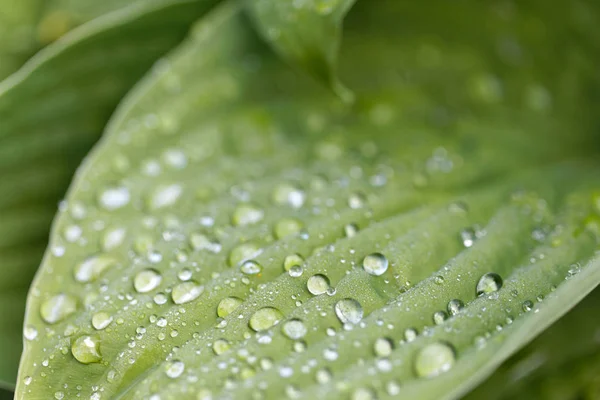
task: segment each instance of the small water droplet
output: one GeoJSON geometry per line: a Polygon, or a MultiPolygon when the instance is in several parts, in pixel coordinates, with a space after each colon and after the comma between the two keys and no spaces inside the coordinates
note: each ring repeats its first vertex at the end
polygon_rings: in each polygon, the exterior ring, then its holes
{"type": "Polygon", "coordinates": [[[156,187],[147,199],[147,207],[151,210],[156,210],[174,205],[178,201],[181,196],[183,192],[183,187],[179,184],[169,184],[167,185],[160,185],[156,187]]]}
{"type": "Polygon", "coordinates": [[[307,328],[301,320],[297,319],[292,319],[283,324],[282,330],[285,336],[291,339],[295,340],[303,338],[307,332],[307,328]]]}
{"type": "Polygon", "coordinates": [[[356,192],[356,193],[351,194],[348,198],[348,206],[353,209],[359,209],[364,207],[366,203],[366,199],[364,195],[361,193],[356,192]]]}
{"type": "Polygon", "coordinates": [[[358,388],[353,391],[353,392],[351,396],[351,400],[376,400],[376,397],[377,398],[375,393],[372,389],[368,388],[358,388]]]}
{"type": "Polygon", "coordinates": [[[113,321],[113,317],[109,314],[106,312],[98,312],[92,315],[92,326],[97,330],[102,330],[106,328],[113,321]]]}
{"type": "Polygon", "coordinates": [[[350,298],[346,298],[337,302],[334,308],[336,315],[340,321],[344,324],[348,323],[352,324],[356,324],[361,321],[363,315],[363,311],[362,307],[359,302],[355,300],[350,298]]]}
{"type": "Polygon", "coordinates": [[[167,362],[165,366],[165,373],[169,378],[174,379],[182,375],[185,369],[185,365],[182,361],[176,360],[172,360],[174,361],[167,362]]]}
{"type": "Polygon", "coordinates": [[[116,187],[114,188],[109,188],[103,191],[99,196],[99,205],[103,208],[108,211],[112,211],[123,207],[129,203],[131,197],[129,191],[126,187],[116,187]]]}
{"type": "Polygon", "coordinates": [[[480,296],[491,293],[496,292],[501,288],[503,283],[502,279],[498,274],[492,273],[485,273],[480,279],[477,284],[476,289],[477,296],[480,296]]]}
{"type": "Polygon", "coordinates": [[[416,375],[419,377],[432,378],[450,370],[455,361],[455,353],[453,348],[448,344],[440,342],[435,342],[427,345],[419,351],[416,357],[414,365],[416,375]]]}
{"type": "Polygon", "coordinates": [[[182,304],[190,302],[198,298],[204,291],[204,287],[200,285],[194,281],[189,281],[178,284],[174,287],[171,294],[172,299],[175,304],[182,304]]]}
{"type": "Polygon", "coordinates": [[[314,295],[319,295],[327,292],[330,287],[330,282],[328,277],[321,274],[317,274],[310,277],[307,282],[307,288],[310,293],[314,295]]]}
{"type": "Polygon", "coordinates": [[[257,332],[260,332],[268,329],[279,323],[283,317],[283,315],[278,309],[271,307],[267,307],[260,309],[253,314],[249,321],[249,325],[251,329],[257,332]]]}
{"type": "Polygon", "coordinates": [[[262,269],[261,265],[257,262],[253,260],[247,260],[242,263],[240,267],[240,271],[245,274],[248,275],[255,275],[259,274],[262,270],[262,269]]]}
{"type": "Polygon", "coordinates": [[[38,335],[38,331],[37,330],[34,326],[30,325],[25,325],[24,329],[23,330],[23,335],[25,339],[31,341],[36,339],[38,335]]]}
{"type": "Polygon", "coordinates": [[[534,305],[532,301],[528,300],[527,300],[523,302],[522,307],[525,312],[527,312],[531,311],[534,305]]]}
{"type": "Polygon", "coordinates": [[[275,237],[279,239],[292,235],[298,234],[302,229],[304,225],[301,221],[295,218],[283,218],[277,222],[274,229],[275,237]]]}
{"type": "Polygon", "coordinates": [[[298,254],[291,254],[287,256],[286,256],[284,260],[283,265],[285,271],[289,271],[293,266],[301,266],[304,262],[304,260],[302,256],[298,254]]]}
{"type": "Polygon", "coordinates": [[[304,192],[300,189],[292,185],[283,183],[279,185],[274,189],[273,194],[273,200],[276,204],[281,205],[288,205],[294,208],[301,208],[305,201],[306,196],[304,192]]]}
{"type": "Polygon", "coordinates": [[[58,391],[54,393],[54,398],[57,400],[63,400],[65,396],[64,392],[60,391],[58,391]]]}
{"type": "Polygon", "coordinates": [[[359,231],[359,226],[354,223],[350,223],[344,226],[344,232],[345,236],[349,238],[353,237],[357,235],[359,231]]]}
{"type": "Polygon", "coordinates": [[[264,211],[256,206],[249,204],[244,203],[239,205],[234,211],[232,217],[232,222],[234,226],[244,226],[254,224],[262,220],[264,216],[264,211]]]}
{"type": "Polygon", "coordinates": [[[391,339],[387,338],[377,338],[374,344],[374,351],[376,356],[381,357],[387,357],[392,354],[393,347],[393,343],[391,339]]]}
{"type": "Polygon", "coordinates": [[[457,299],[452,299],[454,300],[450,300],[447,306],[447,310],[449,314],[453,316],[457,314],[464,308],[464,304],[461,300],[457,299]]]}
{"type": "Polygon", "coordinates": [[[62,293],[49,298],[43,302],[40,308],[40,315],[48,324],[53,324],[63,320],[75,312],[77,308],[77,301],[73,296],[62,293]]]}
{"type": "Polygon", "coordinates": [[[404,332],[404,338],[406,342],[410,342],[414,341],[417,337],[418,335],[417,331],[413,328],[406,328],[404,332]]]}
{"type": "Polygon", "coordinates": [[[160,284],[162,280],[162,276],[157,270],[153,269],[146,269],[139,272],[135,275],[133,284],[135,289],[138,293],[146,293],[151,291],[157,288],[160,284]]]}
{"type": "Polygon", "coordinates": [[[260,254],[261,250],[256,244],[251,242],[247,243],[243,243],[238,245],[231,250],[229,257],[229,265],[233,267],[238,265],[244,261],[251,259],[255,257],[260,254]]]}
{"type": "Polygon", "coordinates": [[[81,363],[86,364],[101,362],[102,358],[100,351],[100,339],[95,336],[84,335],[78,338],[72,343],[71,348],[71,352],[75,359],[81,363]]]}
{"type": "Polygon", "coordinates": [[[387,259],[383,254],[379,253],[373,253],[366,256],[363,260],[363,269],[368,273],[375,276],[379,276],[383,274],[387,271],[389,263],[387,259]]]}
{"type": "Polygon", "coordinates": [[[438,311],[433,314],[433,320],[434,324],[439,325],[443,324],[447,317],[447,314],[443,311],[438,311]]]}
{"type": "Polygon", "coordinates": [[[242,304],[242,300],[238,298],[234,297],[226,297],[220,301],[217,307],[217,315],[222,318],[226,317],[230,314],[242,304]]]}
{"type": "Polygon", "coordinates": [[[218,355],[222,354],[226,352],[231,348],[230,344],[227,340],[223,339],[217,339],[213,344],[212,348],[215,354],[218,355]]]}
{"type": "Polygon", "coordinates": [[[114,228],[106,231],[102,238],[101,245],[104,251],[109,251],[116,248],[122,244],[125,238],[126,234],[126,230],[122,228],[114,228]]]}
{"type": "Polygon", "coordinates": [[[191,270],[189,268],[185,268],[181,270],[179,270],[177,275],[179,280],[183,281],[187,281],[191,279],[193,274],[191,270]]]}
{"type": "Polygon", "coordinates": [[[288,272],[290,276],[296,278],[296,277],[300,277],[303,273],[303,269],[300,265],[296,265],[292,267],[291,267],[289,271],[288,272]]]}
{"type": "Polygon", "coordinates": [[[105,255],[96,255],[86,259],[75,267],[74,272],[75,280],[82,283],[86,283],[94,281],[103,273],[108,269],[116,265],[117,261],[112,257],[105,255]]]}

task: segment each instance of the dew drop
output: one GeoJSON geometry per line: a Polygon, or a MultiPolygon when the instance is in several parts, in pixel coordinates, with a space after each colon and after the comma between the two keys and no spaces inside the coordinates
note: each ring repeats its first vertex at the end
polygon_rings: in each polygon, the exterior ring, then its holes
{"type": "Polygon", "coordinates": [[[213,351],[217,356],[226,352],[231,348],[230,344],[227,340],[223,339],[219,339],[214,342],[212,347],[213,351]]]}
{"type": "Polygon", "coordinates": [[[383,274],[387,271],[389,263],[387,259],[383,254],[379,253],[373,253],[366,256],[363,260],[363,269],[368,273],[375,276],[379,276],[383,274]]]}
{"type": "Polygon", "coordinates": [[[122,244],[125,238],[126,230],[122,228],[114,228],[106,231],[103,236],[101,243],[103,250],[108,251],[112,250],[112,249],[116,248],[122,244]]]}
{"type": "Polygon", "coordinates": [[[533,306],[534,306],[532,301],[528,300],[527,300],[523,302],[522,307],[525,312],[528,312],[532,310],[533,306]]]}
{"type": "Polygon", "coordinates": [[[108,269],[116,265],[117,261],[113,258],[106,255],[96,255],[86,259],[75,267],[74,272],[75,280],[82,283],[86,283],[94,281],[103,273],[108,269]]]}
{"type": "Polygon", "coordinates": [[[113,317],[109,314],[106,312],[98,312],[92,315],[92,326],[97,330],[102,330],[106,328],[113,321],[113,317]]]}
{"type": "Polygon", "coordinates": [[[226,317],[230,314],[242,304],[242,300],[236,297],[229,297],[222,299],[219,303],[217,307],[217,315],[222,318],[226,317]]]}
{"type": "Polygon", "coordinates": [[[161,185],[155,188],[151,195],[147,198],[147,205],[150,210],[155,210],[171,206],[175,204],[179,199],[183,192],[183,187],[179,184],[171,184],[167,185],[161,185]]]}
{"type": "Polygon", "coordinates": [[[319,295],[327,292],[330,287],[330,282],[328,277],[321,274],[317,274],[310,277],[307,282],[307,288],[310,293],[314,295],[319,295]]]}
{"type": "Polygon", "coordinates": [[[302,230],[303,226],[302,222],[300,220],[293,218],[283,218],[277,222],[274,229],[275,237],[279,239],[292,235],[298,234],[302,230]]]}
{"type": "Polygon", "coordinates": [[[455,361],[455,353],[453,348],[448,344],[440,342],[435,342],[427,345],[419,351],[416,357],[414,365],[415,372],[418,377],[432,378],[450,370],[455,361]]]}
{"type": "Polygon", "coordinates": [[[365,196],[361,193],[352,193],[348,198],[348,206],[353,209],[359,209],[365,206],[366,202],[366,200],[365,196]]]}
{"type": "Polygon", "coordinates": [[[146,269],[139,272],[135,275],[133,284],[135,290],[139,293],[146,293],[151,291],[157,288],[160,284],[162,280],[162,276],[157,270],[153,269],[146,269]]]}
{"type": "Polygon", "coordinates": [[[492,273],[485,273],[480,279],[477,284],[476,289],[477,296],[480,296],[491,293],[496,292],[501,288],[503,283],[502,279],[498,274],[492,273]]]}
{"type": "Polygon", "coordinates": [[[298,254],[289,254],[291,255],[286,256],[284,260],[283,265],[285,271],[289,271],[292,267],[296,266],[300,266],[303,264],[304,260],[302,256],[298,254]]]}
{"type": "Polygon", "coordinates": [[[190,236],[190,244],[194,250],[198,251],[201,250],[206,250],[216,254],[220,252],[222,247],[218,241],[211,239],[207,236],[203,234],[195,233],[190,236]]]}
{"type": "Polygon", "coordinates": [[[355,236],[358,234],[359,228],[355,223],[350,223],[344,226],[344,233],[346,237],[350,238],[355,236]]]}
{"type": "Polygon", "coordinates": [[[130,195],[129,190],[125,187],[116,187],[114,188],[109,188],[100,193],[98,200],[101,207],[108,211],[112,211],[120,208],[128,204],[130,200],[130,195]]]}
{"type": "Polygon", "coordinates": [[[24,329],[23,330],[23,335],[25,339],[31,341],[36,339],[38,335],[38,331],[37,330],[34,326],[30,325],[25,325],[24,329]]]}
{"type": "Polygon", "coordinates": [[[260,332],[268,329],[279,323],[283,317],[283,315],[278,309],[271,307],[267,307],[260,309],[253,314],[249,321],[249,325],[251,329],[257,332],[260,332]]]}
{"type": "Polygon", "coordinates": [[[172,299],[175,304],[182,304],[190,302],[198,298],[204,291],[204,287],[200,285],[194,281],[189,281],[178,284],[174,287],[171,294],[172,299]]]}
{"type": "Polygon", "coordinates": [[[262,220],[264,216],[264,211],[256,206],[249,204],[240,204],[234,211],[232,217],[232,222],[234,226],[244,226],[254,224],[262,220]]]}
{"type": "Polygon", "coordinates": [[[102,358],[100,351],[100,339],[95,336],[84,335],[78,338],[72,343],[71,348],[71,352],[75,359],[81,363],[86,364],[101,362],[102,358]]]}
{"type": "Polygon", "coordinates": [[[376,356],[381,357],[387,357],[391,355],[393,348],[393,343],[391,339],[387,338],[377,338],[374,344],[374,351],[376,356]]]}
{"type": "Polygon", "coordinates": [[[291,339],[295,340],[303,338],[307,332],[307,328],[301,320],[297,319],[291,319],[283,324],[282,330],[285,336],[291,339]]]}
{"type": "Polygon", "coordinates": [[[344,324],[348,323],[352,324],[356,324],[361,321],[363,315],[363,311],[362,307],[359,302],[354,299],[347,298],[337,302],[334,307],[336,315],[340,321],[344,324]]]}
{"type": "Polygon", "coordinates": [[[294,265],[293,268],[292,266],[288,272],[290,276],[296,278],[296,277],[300,277],[303,273],[303,267],[302,267],[299,265],[294,265]]]}
{"type": "Polygon", "coordinates": [[[42,303],[40,309],[40,314],[43,320],[49,324],[53,324],[63,320],[75,312],[77,308],[77,300],[71,295],[61,293],[49,298],[42,303]]]}
{"type": "Polygon", "coordinates": [[[435,325],[439,325],[443,324],[447,317],[447,314],[443,311],[438,311],[433,314],[433,321],[435,325]]]}
{"type": "Polygon", "coordinates": [[[54,398],[57,400],[63,400],[65,396],[64,392],[60,391],[58,391],[54,393],[54,398]]]}
{"type": "Polygon", "coordinates": [[[187,281],[191,279],[193,274],[191,270],[189,268],[185,268],[177,272],[178,279],[182,281],[187,281]]]}
{"type": "Polygon", "coordinates": [[[406,328],[404,332],[404,339],[406,342],[410,342],[414,341],[417,337],[418,335],[417,331],[413,328],[406,328]]]}
{"type": "Polygon", "coordinates": [[[464,308],[464,304],[461,300],[457,299],[453,299],[448,302],[447,309],[449,315],[453,316],[457,314],[464,308]]]}
{"type": "Polygon", "coordinates": [[[240,271],[245,274],[248,275],[255,275],[259,274],[262,270],[262,269],[261,265],[257,262],[253,260],[247,260],[242,263],[240,267],[240,271]]]}
{"type": "Polygon", "coordinates": [[[250,241],[249,243],[243,243],[237,246],[232,249],[229,255],[229,262],[230,266],[237,266],[242,262],[249,259],[256,257],[261,251],[260,247],[250,241]]]}
{"type": "Polygon", "coordinates": [[[182,361],[176,360],[172,360],[174,361],[167,362],[165,366],[165,372],[166,376],[172,379],[174,379],[182,375],[185,369],[185,365],[182,361]]]}
{"type": "Polygon", "coordinates": [[[353,391],[353,392],[351,396],[351,400],[376,400],[376,396],[373,390],[368,388],[358,388],[353,391]]]}
{"type": "Polygon", "coordinates": [[[306,196],[304,192],[300,189],[292,185],[288,184],[280,184],[274,189],[273,194],[273,200],[276,204],[281,205],[288,205],[294,208],[301,208],[305,201],[306,196]]]}

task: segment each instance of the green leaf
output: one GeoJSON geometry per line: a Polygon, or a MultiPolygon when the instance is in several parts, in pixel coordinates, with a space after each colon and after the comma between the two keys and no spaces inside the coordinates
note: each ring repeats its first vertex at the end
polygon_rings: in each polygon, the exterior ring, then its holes
{"type": "Polygon", "coordinates": [[[600,289],[596,289],[577,306],[531,343],[508,360],[485,382],[465,399],[487,398],[492,400],[501,399],[564,399],[593,399],[598,397],[600,386],[600,349],[598,343],[598,336],[600,332],[600,321],[596,318],[590,318],[597,310],[600,303],[600,289]]]}
{"type": "Polygon", "coordinates": [[[245,0],[248,4],[248,8],[258,30],[266,40],[270,42],[280,54],[313,76],[327,85],[345,101],[351,101],[353,97],[352,93],[339,82],[336,73],[337,60],[340,43],[342,22],[344,17],[356,0],[303,0],[289,1],[267,0],[245,0]]]}
{"type": "Polygon", "coordinates": [[[594,99],[599,87],[597,74],[585,56],[598,40],[573,10],[568,3],[552,9],[541,3],[513,8],[510,17],[486,5],[438,2],[435,14],[403,2],[358,2],[346,20],[339,75],[356,91],[357,101],[349,106],[285,64],[261,41],[236,3],[228,3],[201,20],[188,40],[170,56],[159,73],[150,75],[125,99],[109,124],[105,136],[80,169],[54,225],[50,246],[30,292],[25,329],[30,333],[21,362],[16,398],[79,397],[127,399],[150,398],[253,398],[386,398],[427,399],[456,398],[468,392],[515,352],[571,308],[600,282],[600,170],[594,99]],[[516,39],[529,60],[523,65],[490,51],[507,30],[520,33],[516,39]],[[527,30],[533,17],[556,29],[543,35],[527,30]],[[82,232],[76,244],[68,241],[71,231],[82,232]],[[546,62],[559,53],[561,65],[546,62]]]}
{"type": "MultiPolygon", "coordinates": [[[[63,196],[76,167],[97,139],[114,108],[127,91],[150,67],[154,62],[184,37],[192,21],[208,9],[214,2],[175,1],[132,6],[82,26],[58,42],[48,47],[27,63],[22,69],[0,84],[0,184],[3,195],[0,199],[0,263],[4,272],[0,288],[3,292],[0,335],[5,339],[1,341],[0,380],[6,385],[14,385],[22,338],[22,314],[25,308],[25,294],[42,257],[56,204],[63,196]]],[[[76,231],[71,236],[76,242],[76,231]]]]}

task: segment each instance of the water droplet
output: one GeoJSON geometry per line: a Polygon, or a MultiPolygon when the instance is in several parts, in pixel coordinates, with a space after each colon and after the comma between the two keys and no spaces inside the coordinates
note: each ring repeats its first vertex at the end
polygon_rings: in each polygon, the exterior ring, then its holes
{"type": "Polygon", "coordinates": [[[361,321],[363,315],[363,311],[362,307],[359,302],[355,300],[350,298],[346,298],[337,302],[334,307],[336,315],[340,321],[344,324],[348,323],[352,324],[356,324],[361,321]]]}
{"type": "Polygon", "coordinates": [[[464,308],[464,304],[461,300],[457,299],[452,299],[454,300],[450,300],[447,306],[447,310],[449,314],[453,316],[457,314],[464,308]]]}
{"type": "Polygon", "coordinates": [[[443,311],[438,311],[433,314],[433,320],[434,324],[439,325],[443,324],[447,317],[447,314],[443,311]]]}
{"type": "Polygon", "coordinates": [[[393,343],[391,339],[387,338],[377,338],[374,344],[374,351],[376,356],[381,357],[387,357],[392,354],[393,347],[393,343]]]}
{"type": "Polygon", "coordinates": [[[366,200],[365,196],[361,193],[354,193],[349,196],[348,201],[348,206],[353,209],[359,209],[365,206],[366,202],[366,200]]]}
{"type": "Polygon", "coordinates": [[[212,347],[215,354],[218,355],[222,354],[226,352],[231,348],[230,344],[227,340],[223,339],[219,339],[214,342],[212,347]]]}
{"type": "Polygon", "coordinates": [[[196,281],[189,281],[178,284],[174,287],[171,294],[172,299],[175,304],[182,304],[190,302],[198,298],[204,291],[204,287],[199,285],[196,281]]]}
{"type": "Polygon", "coordinates": [[[297,319],[292,319],[283,324],[282,330],[285,336],[291,339],[295,340],[303,338],[307,332],[307,328],[301,320],[297,319]]]}
{"type": "Polygon", "coordinates": [[[253,260],[246,260],[248,261],[244,261],[240,267],[240,271],[245,274],[248,275],[255,275],[259,274],[262,270],[262,268],[260,264],[253,260]]]}
{"type": "Polygon", "coordinates": [[[417,331],[413,328],[406,328],[404,332],[404,338],[406,342],[410,342],[414,341],[417,337],[418,335],[417,331]]]}
{"type": "Polygon", "coordinates": [[[366,256],[363,260],[363,269],[368,273],[375,276],[379,276],[383,274],[387,271],[389,263],[387,259],[383,254],[379,253],[373,253],[366,256]]]}
{"type": "Polygon", "coordinates": [[[240,204],[233,213],[232,218],[232,222],[234,226],[244,226],[256,223],[262,220],[264,216],[263,210],[251,204],[240,204]]]}
{"type": "Polygon", "coordinates": [[[249,321],[249,325],[251,329],[257,332],[260,332],[268,329],[280,322],[284,315],[277,309],[272,307],[266,307],[261,309],[260,309],[253,314],[249,321]]]}
{"type": "Polygon", "coordinates": [[[23,335],[25,339],[31,341],[36,339],[38,335],[38,331],[37,330],[34,326],[30,325],[25,325],[24,329],[23,330],[23,335]]]}
{"type": "Polygon", "coordinates": [[[476,289],[477,296],[480,296],[498,291],[502,286],[503,282],[501,277],[497,274],[493,273],[487,273],[482,276],[477,284],[476,289]]]}
{"type": "Polygon", "coordinates": [[[154,189],[154,190],[147,200],[147,205],[150,210],[155,210],[171,206],[175,204],[179,199],[183,192],[183,187],[179,184],[171,184],[167,185],[160,185],[154,189]]]}
{"type": "Polygon", "coordinates": [[[30,376],[26,376],[24,379],[24,383],[27,387],[28,386],[30,385],[32,381],[32,377],[30,376]]]}
{"type": "Polygon", "coordinates": [[[64,399],[65,393],[61,391],[58,391],[54,393],[54,397],[56,400],[60,400],[64,399]]]}
{"type": "Polygon", "coordinates": [[[306,196],[304,192],[300,189],[292,185],[288,184],[279,184],[275,189],[273,193],[273,200],[276,204],[281,205],[288,205],[294,208],[301,208],[305,201],[306,196]]]}
{"type": "Polygon", "coordinates": [[[372,389],[368,388],[358,388],[353,391],[353,392],[351,396],[351,400],[376,400],[376,397],[377,398],[375,393],[372,389]]]}
{"type": "Polygon", "coordinates": [[[217,315],[222,318],[226,317],[230,314],[242,304],[242,300],[238,298],[234,297],[229,297],[222,299],[219,303],[217,307],[217,315]]]}
{"type": "Polygon", "coordinates": [[[170,378],[174,379],[182,375],[185,369],[185,365],[182,361],[176,360],[172,360],[174,361],[167,362],[165,366],[165,374],[170,378]]]}
{"type": "Polygon", "coordinates": [[[113,317],[109,314],[106,312],[98,312],[92,315],[92,326],[97,330],[101,330],[106,328],[113,321],[113,317]]]}
{"type": "Polygon", "coordinates": [[[284,260],[283,265],[285,271],[289,271],[292,267],[297,265],[299,266],[303,264],[304,260],[302,256],[298,254],[291,254],[287,256],[286,256],[284,260]]]}
{"type": "Polygon", "coordinates": [[[112,257],[105,255],[97,255],[88,258],[76,266],[74,270],[74,276],[77,281],[82,283],[86,283],[94,281],[106,270],[116,265],[117,261],[112,257]]]}
{"type": "Polygon", "coordinates": [[[230,266],[237,266],[242,262],[249,259],[253,258],[260,254],[261,250],[256,244],[251,242],[247,243],[243,243],[233,248],[230,253],[229,258],[229,262],[230,266]]]}
{"type": "Polygon", "coordinates": [[[183,281],[187,281],[191,279],[193,274],[191,270],[189,268],[185,268],[181,270],[179,270],[177,275],[179,280],[183,281]]]}
{"type": "Polygon", "coordinates": [[[81,363],[86,364],[101,362],[102,358],[100,351],[100,339],[95,336],[84,335],[78,338],[72,343],[71,348],[71,352],[75,359],[81,363]]]}
{"type": "Polygon", "coordinates": [[[220,252],[222,247],[218,241],[211,239],[207,236],[203,234],[194,233],[190,237],[190,243],[193,249],[197,251],[206,250],[216,254],[220,252]]]}
{"type": "Polygon", "coordinates": [[[300,277],[303,273],[303,268],[299,265],[294,265],[293,268],[292,266],[288,272],[290,276],[296,278],[296,277],[300,277]]]}
{"type": "Polygon", "coordinates": [[[139,272],[135,275],[133,284],[135,289],[138,293],[146,293],[151,291],[157,288],[160,284],[162,280],[162,277],[160,273],[154,269],[146,269],[139,272]]]}
{"type": "Polygon", "coordinates": [[[350,223],[344,226],[344,232],[345,236],[349,238],[352,237],[356,236],[357,233],[358,235],[359,227],[354,223],[350,223]]]}
{"type": "Polygon", "coordinates": [[[310,293],[314,295],[319,295],[327,292],[330,287],[330,282],[328,276],[317,274],[310,277],[307,282],[307,288],[310,293]]]}
{"type": "Polygon", "coordinates": [[[126,230],[122,228],[114,228],[106,231],[103,236],[101,243],[103,250],[108,251],[112,250],[112,249],[116,248],[122,244],[125,238],[126,230]]]}
{"type": "Polygon", "coordinates": [[[75,312],[77,308],[77,301],[73,296],[61,293],[49,298],[42,303],[40,310],[40,315],[47,323],[52,324],[59,322],[75,312]]]}
{"type": "Polygon", "coordinates": [[[527,312],[531,311],[534,305],[532,301],[528,300],[527,300],[523,302],[522,307],[525,312],[527,312]]]}
{"type": "Polygon", "coordinates": [[[130,195],[129,190],[125,187],[118,187],[114,188],[110,188],[103,191],[99,196],[99,203],[101,207],[108,211],[112,211],[120,208],[128,204],[130,200],[130,195]]]}
{"type": "Polygon", "coordinates": [[[279,239],[283,238],[287,236],[294,235],[298,233],[302,230],[303,226],[302,222],[300,220],[293,218],[283,218],[276,223],[274,230],[275,236],[279,239]]]}
{"type": "Polygon", "coordinates": [[[477,236],[475,229],[471,228],[464,228],[460,233],[460,238],[464,246],[464,247],[468,248],[472,247],[476,240],[477,236]]]}
{"type": "Polygon", "coordinates": [[[414,366],[416,375],[419,377],[431,378],[448,371],[453,365],[455,361],[455,353],[453,348],[448,344],[440,342],[435,342],[427,345],[419,351],[416,357],[414,366]]]}

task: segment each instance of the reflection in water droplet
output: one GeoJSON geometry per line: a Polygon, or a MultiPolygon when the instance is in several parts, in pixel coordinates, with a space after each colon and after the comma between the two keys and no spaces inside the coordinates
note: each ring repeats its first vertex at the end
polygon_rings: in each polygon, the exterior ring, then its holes
{"type": "Polygon", "coordinates": [[[387,259],[383,254],[379,253],[373,253],[366,256],[363,260],[363,269],[368,273],[375,276],[379,276],[383,274],[387,271],[389,263],[387,259]]]}
{"type": "Polygon", "coordinates": [[[113,317],[109,314],[106,312],[98,312],[92,315],[92,326],[97,330],[101,330],[106,328],[113,321],[113,317]]]}
{"type": "Polygon", "coordinates": [[[167,362],[165,366],[165,373],[167,377],[174,379],[180,376],[181,376],[185,369],[185,365],[182,361],[176,360],[172,360],[174,361],[167,362]]]}
{"type": "Polygon", "coordinates": [[[179,284],[174,287],[171,294],[172,299],[175,304],[182,304],[190,302],[198,298],[204,291],[204,287],[199,285],[196,281],[188,281],[179,284]]]}
{"type": "Polygon", "coordinates": [[[229,297],[222,299],[219,303],[217,307],[217,315],[222,318],[226,317],[230,314],[242,304],[242,300],[238,298],[234,297],[229,297]]]}
{"type": "Polygon", "coordinates": [[[285,336],[291,339],[295,340],[300,339],[305,336],[307,332],[307,328],[301,320],[297,319],[293,319],[288,321],[283,325],[282,330],[285,336]]]}
{"type": "Polygon", "coordinates": [[[86,283],[94,281],[105,271],[117,264],[116,260],[109,256],[105,255],[96,255],[88,258],[76,266],[74,270],[74,277],[79,282],[86,283]]]}
{"type": "Polygon", "coordinates": [[[480,296],[498,291],[502,286],[503,282],[501,277],[497,274],[493,273],[485,273],[480,279],[477,284],[476,289],[477,296],[480,296]]]}
{"type": "Polygon", "coordinates": [[[139,272],[135,275],[133,284],[135,289],[138,293],[146,293],[151,291],[157,288],[160,284],[162,280],[161,274],[157,271],[153,269],[146,269],[139,272]]]}
{"type": "Polygon", "coordinates": [[[350,298],[346,298],[337,302],[334,308],[337,316],[340,321],[344,324],[348,323],[352,324],[356,324],[361,321],[363,315],[363,311],[362,307],[359,302],[355,300],[350,298]]]}
{"type": "Polygon", "coordinates": [[[71,352],[75,359],[81,363],[86,364],[101,362],[102,358],[100,351],[100,341],[99,337],[86,335],[78,338],[73,342],[71,348],[71,352]]]}
{"type": "Polygon", "coordinates": [[[416,357],[414,365],[415,372],[418,377],[422,377],[429,378],[437,376],[449,370],[453,365],[455,361],[455,353],[453,348],[448,344],[440,342],[435,342],[427,345],[419,351],[416,357]]]}
{"type": "Polygon", "coordinates": [[[319,295],[327,292],[330,287],[330,282],[328,277],[321,274],[317,274],[310,277],[307,282],[307,288],[311,294],[315,295],[319,295]]]}
{"type": "Polygon", "coordinates": [[[268,329],[280,322],[284,315],[277,309],[272,307],[265,307],[255,312],[250,319],[249,324],[251,329],[257,332],[263,331],[268,329]]]}
{"type": "Polygon", "coordinates": [[[77,300],[71,295],[61,293],[49,298],[42,303],[40,309],[40,314],[44,321],[50,324],[56,323],[66,318],[75,312],[77,307],[77,300]]]}

